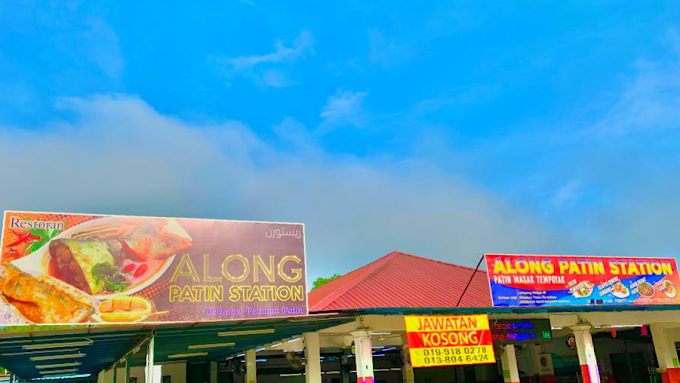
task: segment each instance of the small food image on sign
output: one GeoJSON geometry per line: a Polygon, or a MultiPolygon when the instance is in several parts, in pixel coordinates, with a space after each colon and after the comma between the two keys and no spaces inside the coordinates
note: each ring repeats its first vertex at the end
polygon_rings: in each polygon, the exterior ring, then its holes
{"type": "Polygon", "coordinates": [[[612,291],[612,295],[613,295],[618,298],[625,298],[629,296],[630,295],[630,291],[629,290],[623,283],[619,282],[613,286],[612,291]]]}
{"type": "Polygon", "coordinates": [[[407,338],[412,367],[426,367],[491,363],[495,362],[489,323],[487,315],[463,315],[459,316],[406,316],[405,318],[407,338]]]}
{"type": "Polygon", "coordinates": [[[676,289],[675,285],[671,282],[667,280],[662,284],[662,287],[664,294],[670,298],[675,298],[676,296],[676,289]]]}
{"type": "Polygon", "coordinates": [[[579,283],[574,290],[573,294],[575,298],[584,298],[588,297],[592,294],[594,286],[591,282],[587,281],[582,281],[584,282],[579,283]]]}
{"type": "Polygon", "coordinates": [[[654,296],[654,287],[650,284],[646,282],[642,282],[638,287],[638,290],[641,295],[648,298],[654,296]]]}

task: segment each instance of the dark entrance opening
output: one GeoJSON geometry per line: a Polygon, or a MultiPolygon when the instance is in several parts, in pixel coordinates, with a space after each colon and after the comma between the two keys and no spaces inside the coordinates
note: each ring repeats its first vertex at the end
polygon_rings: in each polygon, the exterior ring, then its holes
{"type": "Polygon", "coordinates": [[[644,357],[640,351],[635,353],[620,353],[610,354],[610,358],[614,377],[618,383],[650,383],[650,379],[644,357]]]}

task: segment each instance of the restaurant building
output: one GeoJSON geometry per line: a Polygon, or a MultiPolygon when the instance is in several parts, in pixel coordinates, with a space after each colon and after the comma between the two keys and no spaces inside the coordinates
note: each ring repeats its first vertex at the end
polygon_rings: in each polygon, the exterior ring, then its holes
{"type": "MultiPolygon", "coordinates": [[[[392,252],[309,293],[310,313],[334,324],[314,331],[290,330],[293,336],[260,343],[248,351],[205,364],[190,358],[187,362],[162,364],[160,376],[166,377],[166,371],[180,370],[191,383],[199,380],[240,383],[267,382],[345,383],[349,382],[370,383],[535,382],[680,382],[680,377],[676,342],[680,342],[680,305],[623,306],[493,307],[487,272],[398,252],[392,252]],[[408,318],[457,318],[471,316],[488,317],[494,361],[472,362],[446,366],[414,367],[409,347],[408,318]],[[196,374],[197,366],[203,366],[203,371],[215,371],[214,376],[196,374]]],[[[101,382],[112,381],[112,370],[100,375],[101,382]]],[[[137,382],[143,381],[143,370],[140,366],[137,382]]],[[[183,382],[182,377],[173,377],[172,382],[183,382]]]]}
{"type": "Polygon", "coordinates": [[[15,381],[48,380],[40,374],[49,367],[52,376],[60,371],[74,381],[181,383],[187,382],[272,383],[284,382],[327,383],[370,383],[535,382],[680,382],[680,367],[676,345],[680,340],[680,304],[611,305],[595,300],[595,304],[531,307],[497,306],[486,271],[433,260],[394,251],[313,291],[308,295],[309,315],[256,320],[185,324],[134,324],[121,327],[86,326],[82,328],[5,334],[0,342],[0,363],[15,374],[15,381]],[[463,332],[480,336],[460,343],[472,344],[457,355],[444,343],[462,339],[463,332]],[[437,331],[420,328],[445,323],[455,324],[437,331]],[[57,346],[61,360],[41,355],[53,352],[57,346]]]}

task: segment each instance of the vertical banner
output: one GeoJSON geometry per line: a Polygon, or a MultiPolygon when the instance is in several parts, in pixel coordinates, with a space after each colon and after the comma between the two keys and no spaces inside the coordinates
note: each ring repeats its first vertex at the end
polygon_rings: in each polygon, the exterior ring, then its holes
{"type": "Polygon", "coordinates": [[[646,258],[570,256],[522,255],[485,254],[493,306],[561,306],[584,305],[673,305],[680,304],[680,297],[677,292],[680,282],[676,260],[672,258],[646,258]]]}
{"type": "Polygon", "coordinates": [[[492,344],[492,339],[487,315],[461,315],[457,316],[405,316],[406,331],[412,367],[427,367],[489,363],[495,363],[495,357],[492,344]]]}
{"type": "Polygon", "coordinates": [[[300,224],[169,218],[17,212],[5,212],[0,252],[0,325],[159,322],[195,322],[307,315],[305,263],[304,226],[300,224]]]}

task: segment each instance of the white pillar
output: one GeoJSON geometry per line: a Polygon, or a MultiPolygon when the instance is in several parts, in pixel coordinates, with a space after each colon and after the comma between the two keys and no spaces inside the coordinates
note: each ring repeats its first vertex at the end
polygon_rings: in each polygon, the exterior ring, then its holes
{"type": "Polygon", "coordinates": [[[320,342],[319,333],[304,333],[305,353],[305,357],[306,361],[305,366],[305,383],[322,383],[321,375],[320,342]]]}
{"type": "Polygon", "coordinates": [[[155,382],[153,378],[154,374],[154,336],[151,336],[147,346],[147,352],[145,372],[145,383],[151,383],[155,382]]]}
{"type": "Polygon", "coordinates": [[[502,354],[501,359],[502,368],[503,372],[503,378],[505,383],[519,383],[520,381],[515,350],[514,345],[510,344],[508,345],[504,345],[502,354]]]}
{"type": "Polygon", "coordinates": [[[124,382],[124,378],[123,375],[125,370],[124,367],[120,367],[120,366],[116,368],[116,375],[114,381],[115,383],[124,382]]]}
{"type": "Polygon", "coordinates": [[[678,361],[678,355],[674,344],[671,340],[665,326],[661,324],[652,324],[650,326],[656,355],[659,365],[658,371],[662,378],[663,383],[676,383],[680,382],[680,364],[678,361]]]}
{"type": "Polygon", "coordinates": [[[109,370],[104,370],[102,373],[102,375],[103,383],[114,383],[114,370],[111,368],[107,369],[109,370]]]}
{"type": "Polygon", "coordinates": [[[162,381],[162,370],[163,366],[161,365],[154,365],[153,368],[153,378],[152,383],[161,383],[162,381]]]}
{"type": "Polygon", "coordinates": [[[588,325],[577,326],[571,327],[574,333],[582,378],[584,383],[600,383],[600,376],[591,333],[591,327],[588,325]]]}
{"type": "Polygon", "coordinates": [[[155,353],[155,335],[152,335],[149,340],[147,347],[147,351],[145,371],[145,383],[161,383],[162,377],[162,365],[154,365],[155,353]]]}
{"type": "Polygon", "coordinates": [[[354,343],[357,379],[357,383],[374,383],[374,376],[372,354],[372,344],[370,334],[366,331],[357,331],[351,333],[354,343]]]}
{"type": "Polygon", "coordinates": [[[414,372],[413,368],[411,364],[409,350],[408,346],[405,343],[402,347],[401,358],[402,356],[402,371],[403,383],[415,383],[414,372]]]}
{"type": "Polygon", "coordinates": [[[256,349],[246,350],[245,356],[246,358],[246,383],[257,383],[257,377],[256,354],[256,349]]]}
{"type": "Polygon", "coordinates": [[[129,359],[130,361],[130,356],[127,356],[125,362],[125,368],[124,379],[124,383],[129,383],[130,373],[130,366],[129,359]]]}
{"type": "Polygon", "coordinates": [[[217,383],[218,381],[218,363],[215,361],[211,361],[210,364],[210,383],[217,383]]]}

